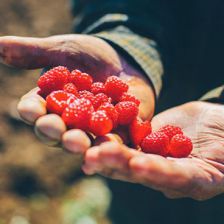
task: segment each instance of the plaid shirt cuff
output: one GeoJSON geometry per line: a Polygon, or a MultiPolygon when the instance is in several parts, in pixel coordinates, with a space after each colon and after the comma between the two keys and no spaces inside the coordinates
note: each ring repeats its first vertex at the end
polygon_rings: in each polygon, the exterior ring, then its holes
{"type": "Polygon", "coordinates": [[[86,29],[83,33],[91,34],[95,36],[103,39],[113,46],[118,52],[122,52],[130,58],[133,62],[137,64],[142,71],[147,75],[153,85],[156,96],[158,97],[162,86],[162,80],[163,68],[159,53],[156,48],[156,43],[152,40],[138,35],[127,28],[128,21],[129,19],[127,15],[123,14],[107,14],[88,27],[86,29]]]}
{"type": "Polygon", "coordinates": [[[115,48],[119,48],[122,50],[137,63],[150,80],[154,88],[156,96],[158,97],[162,86],[162,79],[163,69],[159,54],[158,53],[155,42],[149,39],[141,37],[133,33],[128,29],[124,27],[120,26],[112,30],[100,32],[93,35],[108,41],[110,44],[115,45],[115,48]]]}
{"type": "Polygon", "coordinates": [[[217,88],[213,90],[212,90],[207,93],[202,97],[201,96],[200,100],[207,101],[211,102],[220,103],[224,104],[224,86],[221,86],[217,88]]]}

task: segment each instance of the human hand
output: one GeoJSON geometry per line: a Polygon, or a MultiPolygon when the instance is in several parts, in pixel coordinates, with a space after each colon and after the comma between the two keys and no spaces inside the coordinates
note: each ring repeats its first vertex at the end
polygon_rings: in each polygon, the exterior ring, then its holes
{"type": "MultiPolygon", "coordinates": [[[[0,37],[0,59],[2,63],[20,68],[32,69],[62,65],[66,66],[71,70],[75,68],[86,72],[92,75],[95,81],[104,81],[108,75],[118,75],[129,84],[131,93],[141,100],[140,111],[140,116],[144,119],[152,117],[154,110],[154,95],[152,89],[141,73],[136,70],[117,54],[117,52],[108,44],[104,41],[98,38],[86,35],[63,35],[59,36],[54,36],[46,38],[33,38],[11,37],[0,37]]],[[[62,120],[59,116],[51,114],[47,114],[45,100],[37,94],[39,88],[35,88],[21,98],[18,108],[20,115],[28,124],[35,124],[35,129],[38,137],[47,144],[54,145],[60,144],[69,151],[76,153],[82,153],[89,148],[91,143],[89,137],[82,130],[71,130],[67,131],[65,126],[62,120]]]]}
{"type": "Polygon", "coordinates": [[[176,198],[189,197],[198,200],[203,200],[208,199],[224,192],[224,113],[224,106],[216,104],[201,102],[192,102],[168,110],[155,116],[152,121],[153,130],[157,130],[164,125],[169,124],[179,126],[183,129],[184,133],[191,138],[194,146],[192,153],[188,158],[165,158],[161,156],[143,153],[129,148],[122,144],[110,142],[92,148],[87,151],[85,157],[85,161],[83,168],[86,174],[92,174],[97,173],[110,178],[141,184],[162,192],[169,198],[176,198]]]}

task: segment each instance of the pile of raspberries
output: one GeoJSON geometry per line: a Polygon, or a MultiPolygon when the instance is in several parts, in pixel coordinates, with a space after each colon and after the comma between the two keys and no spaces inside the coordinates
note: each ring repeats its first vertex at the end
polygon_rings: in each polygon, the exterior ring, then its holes
{"type": "Polygon", "coordinates": [[[117,76],[109,76],[105,82],[93,82],[93,78],[88,74],[77,70],[69,71],[66,67],[58,66],[48,71],[41,76],[38,81],[39,91],[39,95],[46,99],[46,106],[49,113],[59,114],[68,128],[71,129],[76,128],[92,134],[95,136],[102,136],[116,129],[120,126],[125,127],[128,133],[134,147],[146,153],[151,153],[163,156],[169,156],[177,158],[186,157],[191,153],[193,147],[190,139],[183,135],[181,128],[175,126],[167,125],[163,127],[158,131],[152,132],[150,121],[143,121],[138,117],[140,101],[134,96],[128,93],[129,86],[117,76]]]}

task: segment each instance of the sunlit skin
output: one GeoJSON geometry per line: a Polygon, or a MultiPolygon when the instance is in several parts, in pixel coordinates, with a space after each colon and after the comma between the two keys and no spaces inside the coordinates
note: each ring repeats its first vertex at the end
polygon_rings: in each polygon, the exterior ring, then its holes
{"type": "MultiPolygon", "coordinates": [[[[18,111],[25,122],[35,126],[36,135],[45,143],[52,145],[62,145],[64,149],[75,154],[82,154],[84,159],[83,169],[86,174],[93,174],[97,173],[112,178],[141,184],[160,191],[170,198],[190,197],[199,200],[205,200],[223,192],[224,188],[223,166],[224,158],[224,124],[223,120],[224,107],[217,104],[198,102],[189,103],[169,110],[155,116],[152,121],[152,125],[155,130],[166,124],[171,124],[181,126],[187,136],[192,137],[194,149],[190,157],[181,159],[165,158],[155,155],[146,154],[130,149],[122,143],[121,138],[117,135],[108,134],[93,141],[87,134],[80,130],[67,130],[60,117],[56,115],[47,114],[45,100],[37,94],[38,88],[35,88],[22,97],[18,105],[18,111]]],[[[77,68],[91,74],[96,81],[104,81],[107,75],[117,75],[129,83],[131,93],[141,100],[140,115],[143,119],[151,119],[154,112],[154,91],[142,73],[131,66],[114,51],[112,47],[102,40],[94,37],[83,35],[64,35],[44,38],[0,37],[0,55],[2,63],[20,68],[32,69],[64,65],[70,69],[77,68]]],[[[120,135],[124,134],[121,130],[120,135]]]]}
{"type": "Polygon", "coordinates": [[[224,188],[224,164],[223,166],[224,158],[224,107],[221,105],[202,102],[193,102],[177,107],[173,108],[155,116],[152,121],[152,126],[155,131],[167,124],[178,125],[183,129],[184,133],[192,139],[194,145],[194,149],[189,157],[180,159],[170,158],[165,158],[157,155],[145,154],[129,148],[118,143],[105,143],[100,146],[93,147],[86,152],[85,163],[82,169],[88,174],[92,174],[97,173],[112,178],[136,183],[140,183],[146,186],[160,191],[170,198],[176,198],[189,197],[198,200],[203,200],[208,199],[223,192],[224,188]]]}
{"type": "MultiPolygon", "coordinates": [[[[14,37],[10,36],[6,37],[0,37],[0,59],[2,63],[15,67],[29,69],[51,67],[59,65],[67,66],[70,70],[75,69],[79,69],[92,75],[95,81],[105,81],[109,75],[117,75],[128,83],[130,87],[128,91],[141,100],[140,111],[139,115],[144,119],[151,119],[154,113],[155,99],[154,92],[147,79],[142,73],[131,66],[121,57],[117,53],[111,46],[104,41],[95,37],[84,35],[62,35],[43,38],[32,38],[14,37]]],[[[80,130],[74,130],[66,131],[59,116],[46,115],[46,101],[38,95],[38,88],[34,88],[22,97],[18,105],[18,110],[23,120],[27,123],[35,126],[35,133],[44,143],[52,145],[62,145],[67,151],[78,152],[80,148],[81,153],[85,152],[90,146],[91,143],[88,136],[80,130]]]]}

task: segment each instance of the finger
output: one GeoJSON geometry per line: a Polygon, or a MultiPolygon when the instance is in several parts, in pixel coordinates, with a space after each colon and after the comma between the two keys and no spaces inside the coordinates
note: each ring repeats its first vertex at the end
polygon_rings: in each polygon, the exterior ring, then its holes
{"type": "Polygon", "coordinates": [[[21,68],[25,68],[29,69],[40,68],[48,66],[50,63],[49,51],[51,47],[51,42],[49,42],[47,38],[40,38],[22,37],[10,36],[6,36],[4,37],[0,37],[0,61],[5,64],[21,68]]]}
{"type": "Polygon", "coordinates": [[[62,142],[64,149],[68,151],[69,152],[77,154],[84,154],[87,149],[90,148],[91,144],[91,140],[90,139],[87,135],[86,133],[81,130],[77,129],[72,129],[74,130],[70,130],[64,133],[62,137],[62,142]]]}
{"type": "Polygon", "coordinates": [[[107,134],[103,136],[98,136],[94,141],[94,145],[97,146],[103,144],[101,143],[110,142],[116,142],[122,144],[123,142],[123,141],[119,135],[110,133],[108,134],[107,134]]]}
{"type": "Polygon", "coordinates": [[[118,143],[113,142],[109,142],[111,143],[105,143],[100,146],[99,155],[99,160],[102,166],[102,169],[101,174],[107,177],[124,181],[135,182],[135,179],[130,175],[129,164],[129,160],[135,155],[140,153],[123,145],[118,143]]]}
{"type": "Polygon", "coordinates": [[[31,89],[29,92],[22,96],[20,100],[22,100],[33,97],[43,98],[37,93],[41,90],[40,89],[39,87],[34,87],[36,88],[31,89]]]}
{"type": "Polygon", "coordinates": [[[129,149],[125,146],[121,144],[114,142],[108,142],[96,147],[94,147],[90,150],[88,150],[85,156],[85,163],[83,167],[84,171],[88,174],[98,173],[105,176],[115,179],[126,180],[133,181],[129,179],[129,169],[128,164],[131,157],[135,155],[140,152],[129,149]]]}
{"type": "Polygon", "coordinates": [[[37,93],[39,89],[40,88],[35,88],[21,98],[20,102],[18,104],[17,109],[19,113],[21,118],[27,123],[32,124],[34,124],[37,119],[47,113],[46,107],[46,103],[44,99],[40,96],[37,93]]]}
{"type": "Polygon", "coordinates": [[[62,134],[66,131],[66,127],[61,117],[55,114],[49,114],[43,116],[38,119],[37,120],[35,126],[35,132],[36,134],[39,138],[42,141],[46,144],[51,145],[57,145],[61,140],[62,134]]]}
{"type": "Polygon", "coordinates": [[[191,179],[191,172],[189,167],[185,167],[175,160],[169,160],[160,156],[154,155],[144,155],[142,156],[133,157],[130,161],[129,165],[133,175],[134,175],[139,182],[153,188],[160,190],[165,188],[180,191],[187,189],[189,189],[189,185],[192,184],[191,179]]]}
{"type": "Polygon", "coordinates": [[[135,155],[136,151],[128,148],[124,145],[114,142],[103,143],[99,148],[99,159],[103,166],[103,167],[108,168],[115,169],[119,170],[123,172],[128,172],[128,164],[130,159],[135,155]]]}
{"type": "Polygon", "coordinates": [[[101,166],[99,158],[99,152],[100,148],[99,146],[95,146],[86,151],[84,158],[84,163],[82,167],[83,172],[87,175],[92,175],[98,172],[101,172],[102,168],[102,164],[101,166]]]}

